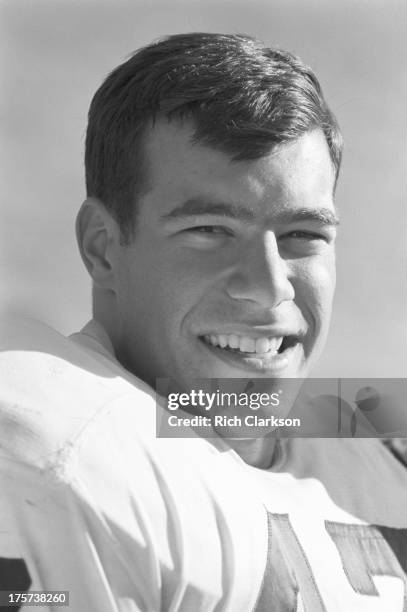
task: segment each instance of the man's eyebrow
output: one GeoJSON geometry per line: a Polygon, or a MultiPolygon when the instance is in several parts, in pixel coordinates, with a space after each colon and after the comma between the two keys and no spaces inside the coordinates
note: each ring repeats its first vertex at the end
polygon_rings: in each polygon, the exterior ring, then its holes
{"type": "MultiPolygon", "coordinates": [[[[246,221],[252,221],[256,218],[253,209],[244,206],[228,203],[209,200],[200,197],[189,199],[182,204],[160,217],[164,220],[184,219],[196,216],[212,215],[232,218],[237,220],[246,221]]],[[[319,224],[335,226],[339,224],[339,219],[335,212],[328,208],[320,207],[315,208],[307,208],[292,210],[283,210],[274,215],[269,215],[273,223],[285,224],[294,223],[300,221],[311,221],[318,222],[319,224]]]]}
{"type": "Polygon", "coordinates": [[[318,222],[319,224],[335,226],[339,225],[340,220],[337,214],[331,209],[323,207],[319,208],[307,208],[291,211],[289,210],[278,213],[276,220],[277,223],[286,224],[302,221],[311,221],[318,222]]]}
{"type": "Polygon", "coordinates": [[[165,220],[188,218],[194,216],[214,215],[233,218],[234,219],[246,221],[253,220],[255,216],[252,210],[244,206],[201,198],[190,198],[181,205],[176,208],[160,217],[165,220]]]}

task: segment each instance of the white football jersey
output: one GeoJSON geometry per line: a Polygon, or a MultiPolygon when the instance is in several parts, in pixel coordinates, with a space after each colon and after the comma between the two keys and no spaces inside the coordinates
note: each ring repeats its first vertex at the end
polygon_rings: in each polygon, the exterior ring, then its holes
{"type": "MultiPolygon", "coordinates": [[[[407,612],[407,472],[376,439],[287,439],[279,441],[272,469],[264,470],[247,465],[222,439],[156,438],[156,402],[153,390],[119,366],[107,335],[95,321],[69,339],[36,322],[5,323],[0,334],[0,590],[69,591],[70,612],[377,612],[407,612]]],[[[49,603],[36,610],[64,610],[49,603]]]]}

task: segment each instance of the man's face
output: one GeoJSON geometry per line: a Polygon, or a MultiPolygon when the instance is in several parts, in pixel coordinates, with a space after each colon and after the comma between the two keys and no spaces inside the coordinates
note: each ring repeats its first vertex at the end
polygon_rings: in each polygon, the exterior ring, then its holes
{"type": "Polygon", "coordinates": [[[157,377],[173,378],[186,389],[191,378],[305,377],[323,347],[329,323],[335,282],[335,217],[333,201],[334,171],[324,136],[318,129],[296,140],[282,145],[267,156],[257,160],[232,162],[227,154],[192,142],[193,125],[159,121],[147,135],[145,148],[150,189],[140,200],[135,238],[130,246],[118,247],[115,269],[120,335],[118,354],[125,366],[153,386],[157,377]]]}

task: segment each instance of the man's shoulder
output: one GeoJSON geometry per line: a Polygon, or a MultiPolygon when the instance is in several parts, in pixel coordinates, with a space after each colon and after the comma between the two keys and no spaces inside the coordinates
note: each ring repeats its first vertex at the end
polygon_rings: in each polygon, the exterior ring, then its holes
{"type": "Polygon", "coordinates": [[[122,398],[123,411],[128,410],[129,405],[148,404],[151,414],[154,401],[145,391],[141,383],[139,388],[120,375],[120,370],[103,357],[37,321],[26,319],[8,318],[0,321],[0,426],[1,432],[0,455],[18,463],[22,463],[41,470],[54,461],[60,461],[68,449],[72,449],[79,444],[88,430],[108,411],[111,404],[117,405],[122,398]]]}
{"type": "Polygon", "coordinates": [[[369,523],[405,527],[406,521],[404,509],[407,505],[407,471],[403,465],[395,459],[378,438],[349,438],[301,439],[292,440],[290,447],[290,471],[298,478],[313,477],[321,483],[338,506],[345,509],[351,514],[365,520],[369,523]]]}

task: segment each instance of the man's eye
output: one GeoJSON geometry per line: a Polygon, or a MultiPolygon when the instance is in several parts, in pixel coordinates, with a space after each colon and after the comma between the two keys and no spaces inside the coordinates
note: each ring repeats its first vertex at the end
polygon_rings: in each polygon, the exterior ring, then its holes
{"type": "Polygon", "coordinates": [[[227,228],[220,226],[213,226],[208,225],[204,226],[198,226],[190,228],[189,227],[186,231],[194,233],[203,234],[230,234],[230,232],[227,228]]]}
{"type": "Polygon", "coordinates": [[[299,239],[307,241],[313,241],[320,240],[328,242],[328,237],[323,234],[307,231],[300,230],[296,230],[283,235],[280,239],[291,239],[289,238],[299,239]]]}

